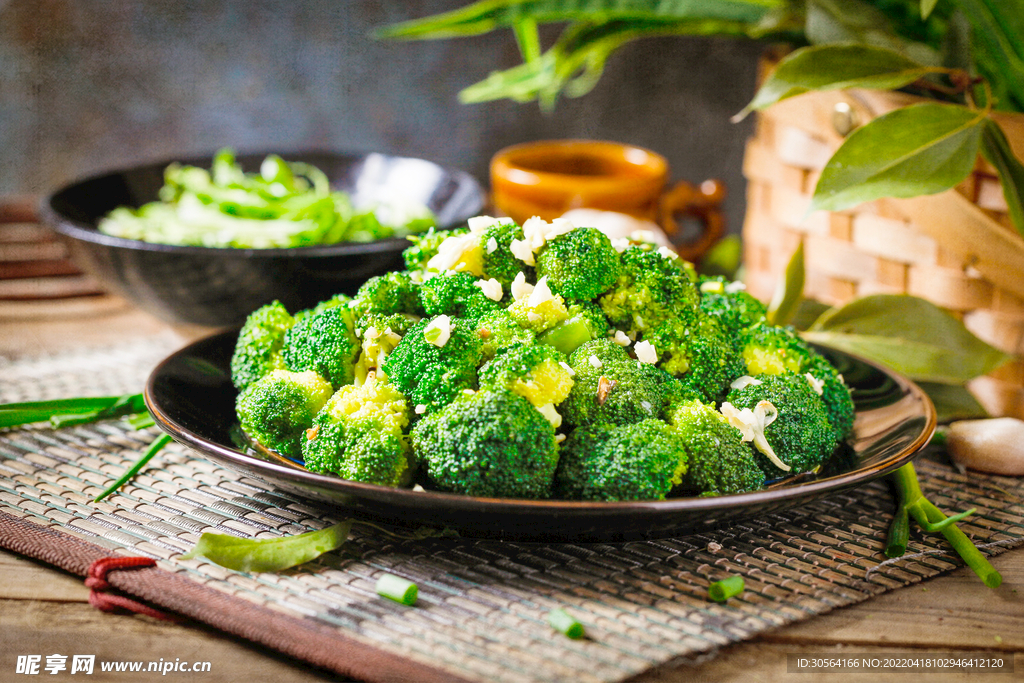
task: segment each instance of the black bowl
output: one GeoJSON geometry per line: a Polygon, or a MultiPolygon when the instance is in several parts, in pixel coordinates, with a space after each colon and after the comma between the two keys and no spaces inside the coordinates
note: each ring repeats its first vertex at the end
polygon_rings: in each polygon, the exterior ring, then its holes
{"type": "MultiPolygon", "coordinates": [[[[252,310],[278,299],[293,313],[339,293],[352,294],[367,278],[403,267],[401,253],[409,241],[400,238],[364,243],[344,243],[311,247],[262,249],[211,248],[150,243],[106,235],[96,230],[99,219],[118,206],[137,207],[156,198],[169,160],[100,175],[74,183],[47,197],[41,209],[43,222],[63,236],[70,247],[73,260],[102,283],[149,312],[169,322],[215,327],[238,326],[252,310]]],[[[326,173],[333,188],[349,192],[357,206],[393,195],[424,203],[435,213],[440,228],[456,227],[481,211],[484,195],[478,182],[467,173],[420,159],[379,154],[354,155],[318,152],[281,155],[310,163],[326,173]]],[[[255,171],[266,154],[249,154],[237,158],[246,171],[255,171]]],[[[176,160],[209,169],[212,156],[176,160]]]]}

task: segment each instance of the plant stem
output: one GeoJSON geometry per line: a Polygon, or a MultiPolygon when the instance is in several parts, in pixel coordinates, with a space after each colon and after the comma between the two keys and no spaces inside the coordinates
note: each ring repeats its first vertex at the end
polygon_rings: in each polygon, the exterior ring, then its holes
{"type": "Polygon", "coordinates": [[[923,495],[913,464],[909,463],[894,472],[890,477],[896,490],[898,507],[889,530],[885,554],[890,557],[899,557],[905,553],[909,536],[909,516],[913,517],[926,532],[942,534],[965,562],[982,580],[987,587],[996,588],[1001,584],[1002,577],[973,543],[955,524],[974,512],[976,508],[948,517],[923,495]]]}
{"type": "Polygon", "coordinates": [[[92,502],[97,502],[114,492],[136,475],[149,461],[155,455],[172,440],[169,434],[160,434],[151,444],[143,455],[116,481],[109,487],[95,498],[92,502]]]}

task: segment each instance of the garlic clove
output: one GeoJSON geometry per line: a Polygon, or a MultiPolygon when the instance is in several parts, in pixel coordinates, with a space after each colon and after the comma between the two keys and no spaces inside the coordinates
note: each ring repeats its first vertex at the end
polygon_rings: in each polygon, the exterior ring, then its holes
{"type": "Polygon", "coordinates": [[[970,469],[993,474],[1016,476],[1024,475],[1024,421],[1015,418],[1006,417],[986,419],[957,421],[949,425],[946,441],[947,451],[954,462],[970,469]]]}

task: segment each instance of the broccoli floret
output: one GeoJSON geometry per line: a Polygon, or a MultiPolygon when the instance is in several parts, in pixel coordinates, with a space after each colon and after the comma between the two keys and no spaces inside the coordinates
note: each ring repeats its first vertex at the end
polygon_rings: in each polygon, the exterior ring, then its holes
{"type": "MultiPolygon", "coordinates": [[[[758,445],[757,456],[758,464],[769,479],[812,471],[834,452],[838,442],[824,404],[805,376],[795,374],[759,375],[756,381],[731,391],[725,401],[738,411],[749,409],[756,414],[759,405],[766,401],[772,405],[762,407],[765,416],[763,431],[764,438],[776,457],[791,468],[789,472],[777,466],[764,448],[758,445]],[[769,418],[773,408],[777,415],[774,419],[769,418]]],[[[730,412],[723,403],[723,414],[729,417],[730,412]]],[[[755,437],[754,444],[759,444],[755,437]]]]}
{"type": "Polygon", "coordinates": [[[565,354],[570,354],[584,342],[605,337],[608,333],[610,328],[607,320],[597,305],[590,302],[574,302],[567,307],[567,319],[554,326],[539,337],[540,341],[553,347],[565,354]]]}
{"type": "Polygon", "coordinates": [[[569,301],[591,301],[611,288],[617,281],[622,271],[622,267],[619,255],[606,235],[596,228],[578,228],[548,241],[536,257],[536,272],[538,277],[547,276],[553,291],[557,292],[569,301]]]}
{"type": "MultiPolygon", "coordinates": [[[[529,291],[518,296],[510,306],[506,309],[519,325],[540,334],[552,328],[568,318],[568,312],[563,298],[550,290],[546,278],[542,278],[529,291]]],[[[512,293],[515,294],[515,286],[512,293]]]]}
{"type": "Polygon", "coordinates": [[[748,375],[754,376],[790,373],[805,375],[810,374],[816,382],[821,382],[821,395],[839,440],[845,439],[852,429],[855,411],[850,392],[838,371],[824,358],[815,352],[811,346],[798,337],[792,328],[760,324],[746,330],[741,336],[742,354],[748,375]]]}
{"type": "Polygon", "coordinates": [[[553,427],[527,400],[509,391],[482,391],[469,395],[463,395],[443,409],[419,421],[411,432],[414,454],[425,466],[430,480],[439,490],[476,496],[536,499],[550,497],[558,455],[553,427]]]}
{"type": "Polygon", "coordinates": [[[616,501],[623,500],[663,500],[670,491],[680,484],[687,469],[686,453],[679,435],[662,420],[646,419],[636,423],[624,425],[598,424],[579,428],[563,443],[556,475],[556,486],[559,497],[571,499],[616,501]]]}
{"type": "Polygon", "coordinates": [[[484,315],[502,308],[500,303],[488,298],[477,284],[480,280],[469,273],[446,271],[427,280],[423,283],[420,293],[423,308],[428,316],[446,315],[459,317],[474,322],[484,315]]]}
{"type": "Polygon", "coordinates": [[[411,481],[412,471],[410,467],[411,447],[403,431],[409,422],[409,407],[405,397],[387,382],[371,375],[362,386],[347,385],[337,391],[315,417],[302,442],[302,452],[307,469],[315,472],[336,474],[344,479],[387,486],[398,486],[411,481]]]}
{"type": "Polygon", "coordinates": [[[307,317],[320,313],[324,310],[338,306],[348,306],[352,300],[352,298],[344,294],[339,293],[330,298],[319,303],[314,307],[297,312],[294,316],[296,323],[307,317]]]}
{"type": "Polygon", "coordinates": [[[479,371],[480,388],[495,390],[509,390],[524,397],[545,414],[556,428],[560,426],[561,420],[554,411],[554,406],[566,399],[574,383],[565,356],[551,346],[535,343],[513,346],[482,366],[479,371]]]}
{"type": "Polygon", "coordinates": [[[356,332],[361,341],[361,350],[354,368],[354,382],[361,385],[372,371],[383,376],[382,367],[388,354],[395,348],[402,337],[419,319],[415,316],[400,313],[391,315],[377,314],[369,314],[359,319],[356,332]]]}
{"type": "Polygon", "coordinates": [[[510,220],[502,220],[496,222],[480,234],[480,243],[482,247],[482,264],[484,277],[496,279],[504,287],[509,287],[516,276],[521,271],[526,272],[527,277],[533,278],[533,269],[517,258],[510,250],[510,245],[513,240],[524,240],[524,234],[522,228],[510,220]]]}
{"type": "Polygon", "coordinates": [[[657,353],[659,367],[674,376],[681,377],[685,383],[697,390],[708,400],[713,402],[719,399],[728,391],[730,382],[743,373],[744,365],[735,345],[716,318],[697,310],[687,323],[681,318],[667,320],[643,335],[643,339],[653,344],[657,353]]]}
{"type": "Polygon", "coordinates": [[[622,347],[607,339],[598,339],[583,344],[570,355],[568,362],[575,373],[573,385],[568,397],[559,405],[559,411],[567,424],[574,427],[600,423],[623,424],[635,423],[649,418],[660,418],[669,396],[669,383],[672,378],[655,366],[631,359],[622,347]]]}
{"type": "Polygon", "coordinates": [[[447,237],[463,235],[469,231],[465,228],[458,228],[447,230],[437,230],[431,227],[427,232],[417,235],[411,235],[406,238],[413,244],[405,249],[402,255],[407,271],[426,271],[427,263],[437,254],[439,246],[447,237]]]}
{"type": "Polygon", "coordinates": [[[731,494],[759,489],[763,486],[765,477],[751,448],[742,439],[742,433],[734,427],[711,405],[698,400],[690,400],[673,405],[667,412],[668,421],[678,433],[688,457],[688,469],[683,482],[684,486],[703,495],[731,494]]]}
{"type": "Polygon", "coordinates": [[[478,335],[481,341],[481,358],[485,361],[494,358],[496,354],[518,344],[526,344],[534,341],[535,337],[533,332],[520,326],[510,314],[505,309],[499,309],[481,316],[476,323],[478,335]]]}
{"type": "Polygon", "coordinates": [[[285,370],[274,370],[242,391],[236,399],[236,412],[243,430],[260,445],[288,456],[300,456],[304,431],[310,427],[315,416],[331,397],[332,386],[315,372],[293,372],[285,370]]]}
{"type": "Polygon", "coordinates": [[[360,343],[354,332],[354,315],[352,310],[345,306],[335,306],[305,317],[286,333],[282,353],[287,369],[296,372],[313,370],[326,379],[336,388],[354,382],[354,367],[360,348],[360,343]]]}
{"type": "Polygon", "coordinates": [[[281,352],[286,334],[296,322],[279,300],[258,309],[249,315],[240,331],[230,365],[233,385],[240,391],[248,387],[273,370],[284,369],[285,365],[281,352]]]}
{"type": "Polygon", "coordinates": [[[699,305],[699,293],[694,283],[695,277],[687,263],[675,256],[637,246],[630,246],[621,255],[623,270],[617,281],[609,291],[598,299],[598,303],[611,324],[625,332],[641,333],[648,329],[654,329],[666,321],[680,319],[682,324],[688,324],[692,320],[699,305]]]}
{"type": "Polygon", "coordinates": [[[481,342],[476,330],[468,321],[440,316],[436,319],[425,319],[412,326],[387,358],[383,366],[384,373],[399,390],[411,398],[413,403],[422,414],[440,409],[452,401],[463,390],[476,388],[481,342]]]}
{"type": "Polygon", "coordinates": [[[735,339],[739,338],[740,332],[756,324],[764,322],[767,311],[766,306],[751,295],[742,287],[742,283],[730,282],[720,276],[714,277],[701,277],[699,281],[699,289],[701,293],[700,307],[704,312],[717,318],[730,337],[735,339]]]}
{"type": "Polygon", "coordinates": [[[406,272],[388,272],[388,273],[370,278],[360,287],[352,304],[358,317],[368,314],[392,314],[401,313],[415,315],[422,315],[424,311],[420,301],[420,285],[412,281],[410,274],[406,272]]]}

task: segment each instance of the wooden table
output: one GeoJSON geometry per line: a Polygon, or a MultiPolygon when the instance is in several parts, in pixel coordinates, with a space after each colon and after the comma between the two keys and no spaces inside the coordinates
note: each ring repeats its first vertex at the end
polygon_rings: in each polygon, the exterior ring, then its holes
{"type": "MultiPolygon", "coordinates": [[[[992,561],[1005,579],[999,590],[988,589],[966,568],[802,623],[772,631],[752,641],[724,649],[708,661],[640,677],[641,681],[797,681],[804,683],[831,680],[961,681],[969,676],[978,681],[1024,680],[1024,548],[1007,552],[992,561]],[[993,653],[1015,658],[1015,673],[883,674],[835,674],[787,673],[787,655],[813,654],[860,656],[888,653],[923,655],[955,652],[969,657],[993,653]]],[[[0,681],[23,679],[13,673],[17,654],[95,653],[98,660],[180,660],[211,662],[211,674],[177,675],[178,680],[305,682],[336,679],[332,676],[197,625],[174,625],[143,617],[101,613],[87,604],[88,591],[79,578],[0,550],[0,681]]],[[[91,302],[38,302],[23,306],[0,306],[0,356],[51,351],[171,333],[166,325],[112,297],[100,297],[91,302]]],[[[95,672],[89,681],[149,680],[136,674],[95,672]]],[[[197,334],[195,330],[175,330],[183,342],[197,334]]]]}

